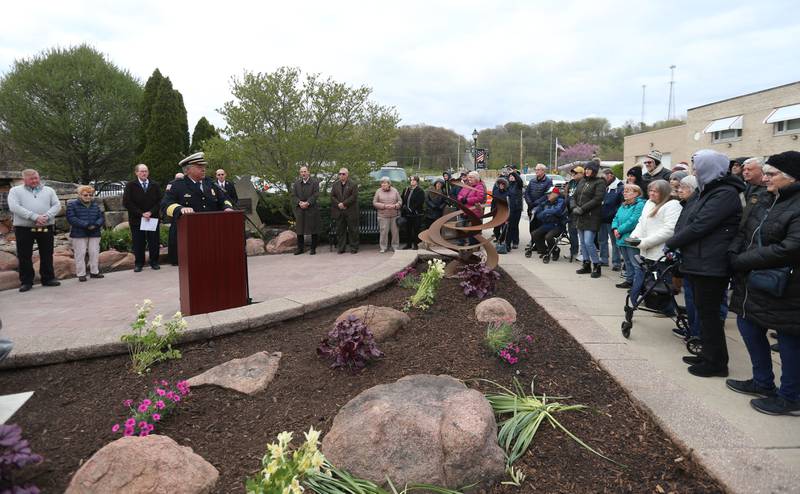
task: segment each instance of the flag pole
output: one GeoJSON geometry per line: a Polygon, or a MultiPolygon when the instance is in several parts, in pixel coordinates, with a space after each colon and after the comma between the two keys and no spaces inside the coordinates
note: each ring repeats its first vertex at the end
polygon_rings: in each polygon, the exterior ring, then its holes
{"type": "Polygon", "coordinates": [[[558,167],[557,163],[558,159],[558,148],[559,146],[557,137],[556,136],[555,143],[554,151],[555,153],[555,160],[553,165],[555,168],[555,173],[558,173],[558,167]]]}

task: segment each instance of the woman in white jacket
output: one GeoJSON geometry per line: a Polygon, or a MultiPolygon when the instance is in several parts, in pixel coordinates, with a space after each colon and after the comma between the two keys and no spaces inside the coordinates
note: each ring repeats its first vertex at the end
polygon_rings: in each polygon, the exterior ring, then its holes
{"type": "MultiPolygon", "coordinates": [[[[671,188],[668,182],[664,180],[655,180],[648,185],[648,200],[645,205],[637,225],[626,242],[639,249],[641,257],[651,261],[657,261],[662,257],[665,242],[673,236],[675,227],[681,212],[682,207],[678,201],[671,199],[671,188]]],[[[644,280],[645,270],[637,270],[630,293],[631,301],[636,300],[642,287],[644,280]]]]}

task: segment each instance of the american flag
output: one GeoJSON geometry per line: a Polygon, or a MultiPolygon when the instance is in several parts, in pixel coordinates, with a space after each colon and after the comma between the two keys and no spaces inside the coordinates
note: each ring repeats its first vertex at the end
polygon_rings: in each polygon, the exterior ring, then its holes
{"type": "Polygon", "coordinates": [[[476,163],[480,164],[484,164],[485,162],[486,155],[485,153],[485,149],[477,149],[476,154],[476,163]]]}

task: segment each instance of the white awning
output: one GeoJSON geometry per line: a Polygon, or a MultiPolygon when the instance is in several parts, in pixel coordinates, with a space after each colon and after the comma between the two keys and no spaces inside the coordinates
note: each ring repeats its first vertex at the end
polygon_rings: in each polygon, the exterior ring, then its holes
{"type": "Polygon", "coordinates": [[[712,121],[703,131],[705,133],[710,133],[733,129],[742,129],[742,121],[743,123],[742,114],[737,116],[729,117],[712,121]]]}
{"type": "Polygon", "coordinates": [[[765,124],[770,124],[778,122],[796,119],[800,119],[800,104],[795,104],[774,109],[767,117],[764,121],[765,124]]]}

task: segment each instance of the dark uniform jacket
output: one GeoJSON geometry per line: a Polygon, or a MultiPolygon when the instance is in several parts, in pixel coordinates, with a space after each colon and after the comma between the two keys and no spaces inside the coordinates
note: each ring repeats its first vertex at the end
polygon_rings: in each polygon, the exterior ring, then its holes
{"type": "Polygon", "coordinates": [[[602,221],[602,203],[605,196],[606,187],[606,183],[602,178],[594,177],[585,177],[579,181],[575,189],[575,193],[570,199],[570,203],[574,217],[577,230],[595,231],[599,231],[602,221]],[[576,207],[580,207],[583,211],[581,216],[574,212],[576,207]]]}
{"type": "Polygon", "coordinates": [[[359,215],[358,200],[358,187],[352,180],[348,180],[343,186],[340,180],[335,180],[331,188],[331,217],[335,219],[342,215],[353,218],[358,219],[359,215]],[[343,203],[346,209],[340,210],[338,206],[339,203],[343,203]]]}
{"type": "Polygon", "coordinates": [[[202,193],[199,183],[195,183],[188,177],[173,181],[166,191],[162,203],[162,210],[166,216],[175,219],[180,218],[182,207],[190,207],[196,212],[221,211],[227,208],[233,208],[233,205],[214,181],[207,177],[202,179],[202,193]]]}
{"type": "Polygon", "coordinates": [[[769,328],[795,335],[800,335],[800,250],[800,183],[795,183],[780,189],[778,196],[763,191],[759,196],[744,224],[732,242],[728,252],[734,272],[735,284],[730,306],[733,312],[763,328],[769,328]],[[775,268],[789,266],[794,268],[783,296],[778,298],[760,291],[748,288],[746,281],[751,270],[775,268]],[[757,236],[762,240],[760,247],[757,236]]]}
{"type": "Polygon", "coordinates": [[[151,180],[148,181],[148,187],[146,193],[143,189],[140,181],[137,179],[128,182],[125,187],[123,195],[123,206],[128,211],[129,221],[130,225],[137,228],[140,226],[143,213],[150,212],[153,218],[158,218],[160,205],[162,200],[162,195],[160,187],[157,183],[151,180]]]}
{"type": "Polygon", "coordinates": [[[295,230],[298,235],[311,235],[319,233],[321,221],[319,208],[317,203],[319,194],[319,184],[316,178],[309,177],[308,181],[304,184],[302,178],[297,179],[292,185],[290,191],[291,195],[292,207],[295,219],[295,230]],[[309,202],[309,207],[305,209],[300,208],[299,202],[309,202]]]}

